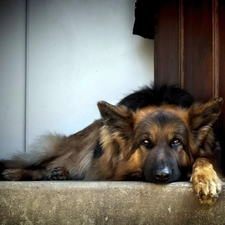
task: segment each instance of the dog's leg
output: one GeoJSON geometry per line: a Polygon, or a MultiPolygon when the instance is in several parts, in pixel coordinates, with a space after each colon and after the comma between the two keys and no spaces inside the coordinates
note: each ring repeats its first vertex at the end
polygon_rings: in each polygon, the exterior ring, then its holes
{"type": "Polygon", "coordinates": [[[213,204],[217,201],[218,195],[221,191],[222,187],[221,181],[209,160],[205,158],[198,158],[195,162],[193,166],[193,169],[191,179],[193,186],[193,190],[196,195],[199,199],[200,203],[205,204],[213,204]]]}
{"type": "Polygon", "coordinates": [[[2,173],[3,178],[6,180],[16,181],[23,180],[44,180],[46,176],[47,172],[46,169],[29,170],[21,169],[17,169],[11,168],[13,169],[5,169],[2,173]]]}
{"type": "Polygon", "coordinates": [[[55,168],[49,173],[51,174],[49,174],[47,179],[50,180],[65,180],[69,179],[69,172],[65,169],[61,167],[59,168],[55,168]]]}

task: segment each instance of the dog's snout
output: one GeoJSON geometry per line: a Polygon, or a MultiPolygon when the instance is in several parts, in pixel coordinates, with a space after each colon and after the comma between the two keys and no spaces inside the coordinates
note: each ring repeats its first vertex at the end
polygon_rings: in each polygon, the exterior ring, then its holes
{"type": "Polygon", "coordinates": [[[169,179],[170,173],[170,169],[167,167],[163,167],[165,168],[155,170],[154,173],[155,179],[159,182],[165,182],[169,179]]]}

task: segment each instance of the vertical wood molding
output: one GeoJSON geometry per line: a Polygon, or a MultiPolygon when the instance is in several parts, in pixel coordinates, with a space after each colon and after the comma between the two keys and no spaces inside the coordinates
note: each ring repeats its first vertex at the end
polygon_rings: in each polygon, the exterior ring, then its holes
{"type": "MultiPolygon", "coordinates": [[[[218,88],[219,96],[223,98],[225,102],[225,2],[224,0],[217,0],[218,4],[218,9],[217,7],[218,13],[218,62],[218,72],[219,76],[218,81],[218,88]]],[[[220,134],[220,143],[222,147],[222,153],[221,151],[222,157],[222,163],[221,163],[223,171],[225,172],[225,123],[225,103],[223,105],[223,109],[221,115],[221,120],[222,124],[220,134]]]]}
{"type": "Polygon", "coordinates": [[[213,79],[213,95],[214,97],[218,97],[219,95],[219,38],[218,19],[218,0],[212,0],[212,30],[213,28],[212,37],[212,45],[213,49],[212,54],[213,71],[212,69],[213,75],[212,73],[213,79]]]}
{"type": "Polygon", "coordinates": [[[183,9],[184,11],[183,4],[183,0],[180,0],[179,3],[179,83],[181,88],[184,88],[184,65],[185,61],[184,56],[184,14],[183,9]]]}
{"type": "MultiPolygon", "coordinates": [[[[225,100],[225,1],[223,0],[218,0],[218,41],[219,42],[218,47],[218,55],[219,79],[219,95],[224,98],[224,102],[225,100]]],[[[224,125],[225,123],[225,103],[224,105],[224,125]]]]}

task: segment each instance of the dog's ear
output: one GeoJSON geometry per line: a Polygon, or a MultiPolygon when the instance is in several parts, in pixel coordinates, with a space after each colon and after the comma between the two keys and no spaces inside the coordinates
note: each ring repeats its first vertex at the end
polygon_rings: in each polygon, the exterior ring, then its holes
{"type": "MultiPolygon", "coordinates": [[[[98,107],[102,117],[103,121],[103,123],[107,126],[107,130],[111,133],[111,136],[106,136],[104,140],[107,140],[109,137],[111,143],[113,141],[113,145],[117,147],[114,148],[105,146],[107,150],[107,151],[111,151],[112,149],[116,150],[112,153],[111,152],[110,158],[113,155],[117,157],[121,157],[124,159],[128,159],[129,158],[131,154],[131,149],[130,151],[132,140],[133,127],[134,119],[134,113],[126,107],[124,106],[114,106],[104,101],[100,101],[102,102],[98,102],[98,107]],[[116,137],[116,140],[112,140],[116,137]],[[118,133],[115,135],[113,134],[118,133]],[[120,151],[117,150],[120,149],[120,151]]],[[[108,143],[108,141],[104,141],[103,145],[108,143]]]]}
{"type": "Polygon", "coordinates": [[[223,102],[223,98],[215,98],[204,104],[194,103],[189,109],[189,122],[190,128],[194,135],[196,143],[199,146],[206,144],[210,145],[213,141],[214,137],[213,136],[213,127],[219,116],[221,112],[223,102]]]}
{"type": "Polygon", "coordinates": [[[98,107],[101,115],[103,119],[105,124],[111,127],[117,128],[119,129],[123,129],[127,127],[127,125],[131,126],[133,123],[133,114],[131,110],[124,106],[121,106],[117,107],[110,104],[104,101],[100,101],[99,103],[98,101],[98,107]]]}

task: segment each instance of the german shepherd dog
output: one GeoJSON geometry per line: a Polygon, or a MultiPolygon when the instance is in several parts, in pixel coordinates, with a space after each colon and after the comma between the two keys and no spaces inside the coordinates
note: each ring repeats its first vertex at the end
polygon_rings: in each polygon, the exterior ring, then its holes
{"type": "Polygon", "coordinates": [[[13,156],[10,160],[0,160],[1,176],[2,180],[105,180],[115,181],[126,180],[141,180],[154,183],[168,183],[187,179],[190,173],[194,192],[202,203],[214,204],[221,190],[221,182],[213,164],[214,133],[213,128],[221,111],[222,98],[213,99],[205,103],[197,103],[189,93],[175,86],[165,86],[155,87],[146,87],[127,96],[115,106],[103,101],[98,102],[98,108],[101,114],[101,118],[82,130],[70,136],[66,136],[55,134],[49,134],[42,136],[32,145],[27,153],[23,153],[13,156]]]}

